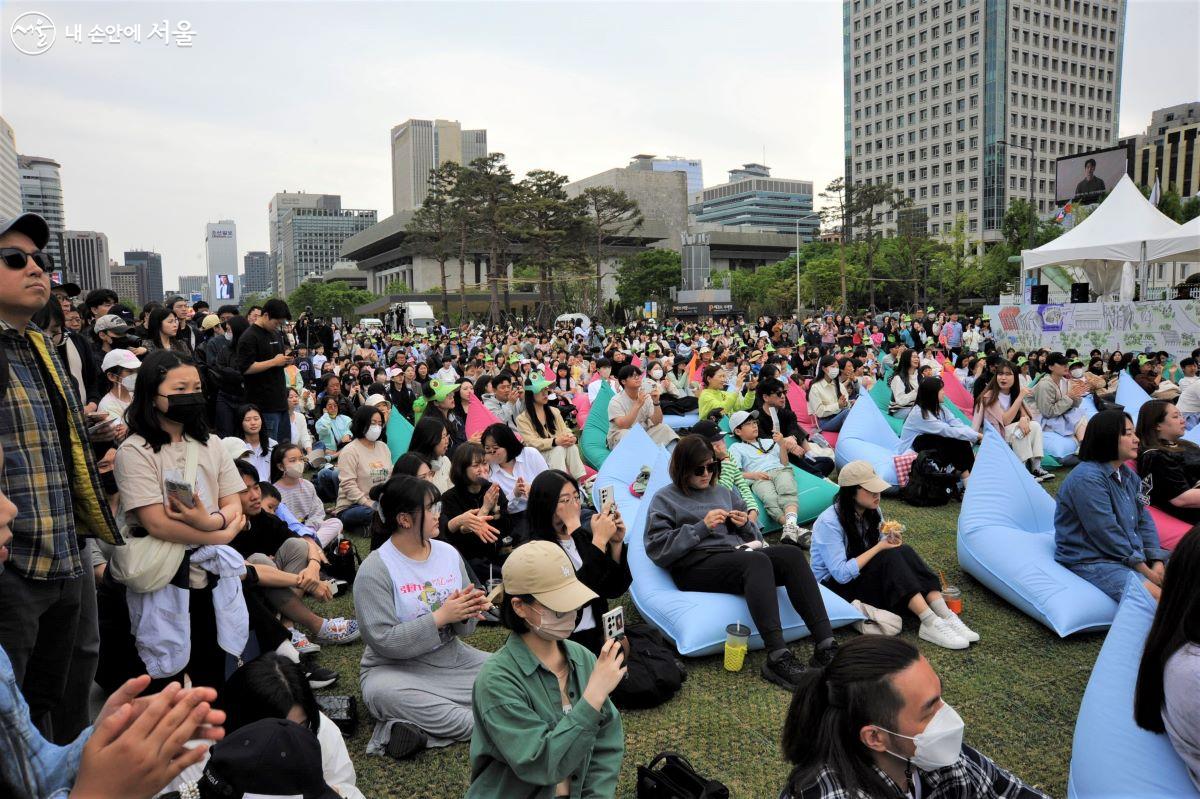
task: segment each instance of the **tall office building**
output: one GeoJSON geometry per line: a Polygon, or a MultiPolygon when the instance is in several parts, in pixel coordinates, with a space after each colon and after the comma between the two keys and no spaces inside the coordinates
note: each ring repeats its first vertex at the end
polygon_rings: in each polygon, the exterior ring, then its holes
{"type": "Polygon", "coordinates": [[[261,251],[251,251],[244,254],[243,259],[243,269],[242,286],[243,294],[255,293],[270,294],[275,292],[275,273],[272,269],[270,253],[261,251]]]}
{"type": "Polygon", "coordinates": [[[1197,152],[1197,140],[1200,136],[1200,101],[1155,110],[1145,133],[1132,138],[1132,170],[1134,182],[1139,185],[1152,186],[1157,175],[1163,191],[1174,189],[1184,198],[1200,193],[1200,156],[1197,152]]]}
{"type": "Polygon", "coordinates": [[[117,264],[110,267],[111,288],[116,292],[120,299],[142,304],[138,271],[134,266],[117,264]]]}
{"type": "Polygon", "coordinates": [[[161,302],[164,296],[162,270],[162,255],[152,251],[125,251],[124,258],[126,267],[134,269],[137,275],[138,295],[138,301],[143,305],[150,302],[161,302]]]}
{"type": "Polygon", "coordinates": [[[21,203],[24,211],[36,213],[46,218],[50,231],[50,240],[45,251],[51,254],[57,269],[63,262],[62,238],[65,225],[65,217],[60,172],[61,165],[52,159],[43,157],[18,155],[18,168],[20,179],[21,203]]]}
{"type": "Polygon", "coordinates": [[[447,162],[466,164],[475,159],[487,155],[487,143],[486,130],[463,130],[458,121],[410,119],[392,128],[390,138],[393,190],[393,213],[420,207],[429,192],[429,174],[431,170],[447,162]]]}
{"type": "Polygon", "coordinates": [[[669,172],[676,171],[684,172],[687,177],[687,195],[689,203],[694,201],[696,195],[703,190],[703,172],[701,159],[689,159],[678,156],[671,156],[659,157],[647,154],[634,155],[629,165],[631,169],[669,172]]]}
{"type": "Polygon", "coordinates": [[[179,276],[179,294],[191,303],[196,301],[195,297],[213,304],[207,275],[197,275],[193,276],[179,276]]]}
{"type": "Polygon", "coordinates": [[[282,215],[279,234],[281,281],[281,288],[284,296],[293,291],[309,276],[323,274],[339,260],[342,244],[349,237],[377,223],[377,211],[371,210],[312,208],[299,207],[289,209],[282,215]]]}
{"type": "Polygon", "coordinates": [[[319,208],[337,212],[341,207],[341,199],[339,195],[316,194],[283,191],[275,194],[269,202],[268,213],[270,264],[272,275],[272,293],[282,293],[285,281],[284,276],[286,271],[292,271],[291,267],[285,268],[283,261],[282,238],[281,234],[284,215],[290,210],[300,208],[319,208]]]}
{"type": "MultiPolygon", "coordinates": [[[[927,213],[930,233],[946,232],[961,215],[971,236],[988,241],[999,240],[1003,214],[1012,199],[1032,197],[1039,214],[1054,209],[1054,168],[1057,157],[1116,145],[1126,0],[843,0],[845,183],[889,182],[927,213]]],[[[887,213],[883,229],[894,230],[896,221],[887,213]]]]}
{"type": "Polygon", "coordinates": [[[746,164],[729,172],[729,182],[702,190],[688,210],[699,222],[793,234],[798,230],[804,241],[811,241],[819,228],[819,219],[813,211],[813,185],[811,181],[772,178],[768,167],[758,164],[746,164]]]}
{"type": "Polygon", "coordinates": [[[236,303],[241,294],[238,285],[238,266],[236,232],[236,224],[231,220],[221,220],[216,223],[206,223],[205,242],[208,285],[209,291],[208,300],[219,304],[225,302],[236,303]]]}
{"type": "Polygon", "coordinates": [[[62,241],[64,257],[63,264],[67,279],[76,282],[85,294],[94,289],[111,287],[107,236],[103,233],[92,231],[67,231],[62,232],[62,241]]]}
{"type": "Polygon", "coordinates": [[[22,210],[21,182],[15,143],[15,134],[13,128],[0,116],[0,217],[11,218],[20,214],[22,210]]]}

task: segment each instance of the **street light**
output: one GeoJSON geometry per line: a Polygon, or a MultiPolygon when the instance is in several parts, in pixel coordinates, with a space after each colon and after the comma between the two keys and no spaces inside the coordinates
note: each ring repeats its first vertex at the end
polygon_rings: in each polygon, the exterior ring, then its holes
{"type": "Polygon", "coordinates": [[[795,219],[795,236],[796,240],[795,261],[796,283],[796,313],[797,321],[799,321],[799,316],[801,303],[800,292],[800,278],[799,257],[801,241],[800,238],[800,222],[812,219],[820,219],[820,213],[811,213],[795,219]]]}

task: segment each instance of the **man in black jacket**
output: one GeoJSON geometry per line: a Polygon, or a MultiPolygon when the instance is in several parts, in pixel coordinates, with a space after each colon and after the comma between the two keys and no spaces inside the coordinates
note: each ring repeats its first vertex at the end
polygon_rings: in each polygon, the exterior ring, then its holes
{"type": "Polygon", "coordinates": [[[795,413],[788,407],[786,385],[778,379],[772,378],[763,381],[758,389],[753,408],[759,411],[758,421],[760,438],[771,439],[777,429],[784,438],[782,445],[789,449],[789,460],[793,465],[820,477],[827,477],[834,469],[834,459],[824,456],[810,456],[807,451],[812,445],[807,434],[799,424],[795,413]]]}

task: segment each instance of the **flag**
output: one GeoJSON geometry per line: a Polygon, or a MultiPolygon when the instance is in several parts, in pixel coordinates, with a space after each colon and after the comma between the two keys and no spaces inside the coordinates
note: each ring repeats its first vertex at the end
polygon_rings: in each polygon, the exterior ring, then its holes
{"type": "Polygon", "coordinates": [[[1066,216],[1071,215],[1073,210],[1071,202],[1067,202],[1063,208],[1061,208],[1055,218],[1055,222],[1062,222],[1066,216]]]}
{"type": "Polygon", "coordinates": [[[1148,199],[1151,204],[1156,207],[1159,203],[1161,198],[1161,187],[1159,178],[1156,174],[1155,180],[1148,199]]]}

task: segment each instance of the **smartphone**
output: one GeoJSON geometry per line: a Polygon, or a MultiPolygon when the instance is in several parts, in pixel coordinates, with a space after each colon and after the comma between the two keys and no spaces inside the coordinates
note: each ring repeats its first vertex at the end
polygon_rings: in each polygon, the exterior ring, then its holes
{"type": "Polygon", "coordinates": [[[625,637],[625,627],[623,606],[618,606],[606,613],[602,617],[602,627],[605,640],[619,640],[625,637]]]}
{"type": "Polygon", "coordinates": [[[191,485],[168,478],[164,481],[168,497],[173,497],[186,507],[191,508],[195,508],[195,497],[193,488],[191,485]]]}
{"type": "Polygon", "coordinates": [[[601,512],[606,512],[615,509],[615,499],[613,487],[609,484],[600,488],[601,508],[601,512]]]}
{"type": "Polygon", "coordinates": [[[115,423],[115,420],[110,417],[102,421],[87,428],[87,433],[90,435],[96,433],[105,428],[115,423]]]}

